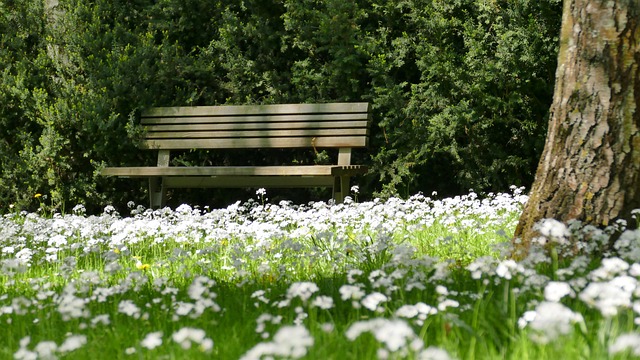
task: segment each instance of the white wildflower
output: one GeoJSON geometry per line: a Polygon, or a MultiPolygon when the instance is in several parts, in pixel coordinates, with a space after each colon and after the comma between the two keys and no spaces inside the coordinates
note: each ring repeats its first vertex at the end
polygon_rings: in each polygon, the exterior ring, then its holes
{"type": "Polygon", "coordinates": [[[383,294],[378,292],[374,292],[362,298],[361,302],[364,307],[372,311],[378,311],[383,310],[378,306],[382,303],[388,301],[388,297],[383,294]]]}
{"type": "Polygon", "coordinates": [[[35,346],[34,350],[38,355],[38,359],[49,360],[57,359],[55,353],[57,349],[57,344],[53,341],[41,341],[35,346]]]}
{"type": "Polygon", "coordinates": [[[413,305],[404,305],[402,306],[396,310],[395,315],[398,317],[402,317],[411,319],[412,318],[416,317],[419,313],[417,307],[413,305]]]}
{"type": "Polygon", "coordinates": [[[451,307],[456,308],[460,305],[458,301],[450,299],[445,299],[439,303],[438,306],[438,310],[441,311],[445,311],[446,309],[451,307]]]}
{"type": "Polygon", "coordinates": [[[553,219],[543,219],[534,226],[534,229],[538,231],[542,235],[557,243],[562,244],[567,244],[567,239],[570,235],[570,231],[565,224],[557,220],[553,219]]]}
{"type": "Polygon", "coordinates": [[[174,303],[175,310],[175,314],[179,316],[185,316],[189,314],[195,309],[195,305],[193,303],[189,303],[180,301],[178,301],[174,303]]]}
{"type": "Polygon", "coordinates": [[[110,321],[109,314],[101,314],[103,315],[98,315],[91,319],[91,323],[94,327],[100,324],[105,325],[109,325],[110,323],[110,321]]]}
{"type": "Polygon", "coordinates": [[[552,281],[547,284],[544,290],[544,296],[547,301],[555,302],[559,302],[563,298],[568,295],[572,295],[574,294],[569,284],[564,282],[558,282],[552,281]]]}
{"type": "Polygon", "coordinates": [[[185,327],[176,332],[172,335],[172,339],[177,343],[184,349],[190,349],[193,343],[202,344],[205,339],[206,334],[204,330],[195,328],[185,327]]]}
{"type": "Polygon", "coordinates": [[[279,329],[275,335],[272,341],[260,343],[255,346],[242,356],[240,360],[258,360],[264,357],[273,358],[271,357],[297,359],[306,355],[309,347],[313,346],[314,340],[309,331],[303,325],[297,325],[293,326],[285,326],[279,329]]]}
{"type": "Polygon", "coordinates": [[[615,243],[614,246],[618,254],[629,261],[636,263],[640,262],[640,229],[633,230],[626,230],[623,232],[615,243]]]}
{"type": "Polygon", "coordinates": [[[150,350],[155,348],[161,345],[163,341],[162,342],[163,331],[159,331],[157,332],[148,333],[145,337],[141,342],[141,346],[150,350]]]}
{"type": "Polygon", "coordinates": [[[6,246],[0,251],[4,254],[13,254],[15,251],[15,247],[13,246],[6,246]]]}
{"type": "Polygon", "coordinates": [[[305,303],[315,292],[319,291],[319,287],[315,283],[311,282],[298,282],[291,284],[287,292],[287,298],[292,299],[298,297],[305,303]]]}
{"type": "Polygon", "coordinates": [[[635,263],[633,264],[632,264],[628,272],[629,275],[635,277],[640,277],[640,263],[635,263]]]}
{"type": "Polygon", "coordinates": [[[85,299],[80,298],[70,293],[64,293],[58,300],[58,310],[62,316],[63,320],[67,321],[73,318],[89,317],[89,312],[86,308],[86,303],[85,299]]]}
{"type": "Polygon", "coordinates": [[[618,315],[618,308],[630,308],[632,305],[632,297],[638,281],[630,276],[619,276],[607,282],[590,282],[585,289],[580,293],[579,298],[587,304],[596,308],[601,312],[603,316],[608,317],[618,315]]]}
{"type": "Polygon", "coordinates": [[[397,309],[395,313],[396,317],[403,317],[409,319],[416,319],[418,325],[421,325],[428,316],[436,314],[438,311],[437,309],[426,304],[421,302],[414,305],[404,305],[397,309]]]}
{"type": "Polygon", "coordinates": [[[27,348],[20,347],[14,354],[14,360],[36,360],[38,359],[38,355],[36,352],[28,350],[27,348]]]}
{"type": "Polygon", "coordinates": [[[534,311],[527,311],[519,318],[518,323],[519,328],[523,329],[536,318],[538,312],[534,311]]]}
{"type": "Polygon", "coordinates": [[[210,288],[215,285],[215,281],[205,276],[198,276],[192,282],[188,289],[188,294],[191,299],[196,300],[201,299],[205,297],[210,298],[215,298],[217,294],[210,292],[210,288]]]}
{"type": "Polygon", "coordinates": [[[583,324],[584,320],[581,314],[571,311],[568,307],[556,302],[542,302],[535,308],[535,316],[530,313],[526,316],[531,320],[524,326],[528,326],[534,331],[531,335],[532,340],[541,344],[545,344],[557,338],[561,335],[569,334],[572,330],[574,325],[578,323],[583,324]]]}
{"type": "Polygon", "coordinates": [[[84,335],[71,335],[66,338],[63,342],[58,349],[61,353],[70,352],[78,349],[87,344],[87,337],[84,335]]]}
{"type": "Polygon", "coordinates": [[[317,297],[312,301],[311,305],[317,307],[321,309],[326,310],[333,308],[334,305],[333,300],[331,297],[322,295],[317,297]]]}
{"type": "Polygon", "coordinates": [[[278,315],[279,316],[274,316],[270,314],[266,313],[265,314],[261,314],[256,320],[257,325],[256,328],[256,332],[260,334],[265,334],[266,332],[266,323],[269,322],[276,325],[281,323],[282,321],[282,316],[278,315]]]}
{"type": "Polygon", "coordinates": [[[135,318],[137,319],[141,316],[140,315],[141,310],[130,300],[121,300],[118,306],[118,312],[122,313],[135,318]]]}
{"type": "Polygon", "coordinates": [[[30,336],[27,336],[23,338],[19,341],[20,347],[14,354],[14,360],[37,360],[38,358],[38,353],[28,350],[27,346],[28,346],[31,340],[30,336]]]}
{"type": "Polygon", "coordinates": [[[496,269],[496,275],[509,281],[517,272],[521,270],[522,267],[517,264],[514,260],[504,260],[499,263],[496,269]]]}
{"type": "Polygon", "coordinates": [[[363,296],[364,298],[365,293],[359,286],[351,285],[342,285],[339,290],[339,291],[341,295],[341,299],[344,301],[351,299],[352,300],[360,300],[363,296]]]}
{"type": "Polygon", "coordinates": [[[431,346],[418,353],[417,360],[450,360],[452,359],[446,350],[437,347],[431,346]]]}
{"type": "Polygon", "coordinates": [[[177,213],[188,214],[192,212],[192,207],[187,204],[182,204],[176,208],[175,211],[177,213]]]}
{"type": "Polygon", "coordinates": [[[213,340],[209,338],[205,338],[205,340],[204,338],[200,344],[199,349],[199,350],[203,352],[208,353],[213,349],[214,344],[213,340]]]}
{"type": "Polygon", "coordinates": [[[481,279],[483,275],[490,276],[493,272],[493,265],[496,260],[492,257],[480,257],[467,266],[467,270],[471,273],[471,277],[476,280],[481,279]]]}
{"type": "Polygon", "coordinates": [[[441,285],[437,285],[435,289],[436,293],[440,294],[445,296],[449,294],[449,292],[447,288],[445,286],[441,285]]]}
{"type": "Polygon", "coordinates": [[[308,314],[303,310],[305,309],[299,306],[295,308],[296,316],[296,317],[293,322],[296,325],[302,325],[304,320],[308,317],[308,314]]]}
{"type": "Polygon", "coordinates": [[[629,268],[629,264],[623,260],[619,258],[614,257],[612,258],[606,258],[602,260],[600,267],[592,271],[589,276],[591,279],[596,281],[609,280],[620,274],[625,273],[629,268]]]}
{"type": "Polygon", "coordinates": [[[357,277],[362,275],[365,273],[361,270],[357,269],[352,269],[347,272],[347,281],[349,284],[353,284],[357,282],[356,276],[357,277]]]}
{"type": "Polygon", "coordinates": [[[411,347],[415,350],[419,350],[423,345],[417,337],[412,329],[405,321],[398,319],[392,319],[377,318],[369,320],[355,322],[348,328],[345,334],[348,339],[352,341],[359,337],[363,333],[368,332],[372,333],[376,340],[384,345],[389,352],[394,352],[411,347]]]}
{"type": "Polygon", "coordinates": [[[627,333],[621,335],[616,339],[614,343],[609,346],[609,353],[616,354],[622,352],[629,351],[636,356],[640,356],[640,333],[627,333]]]}
{"type": "MultiPolygon", "coordinates": [[[[268,298],[266,298],[266,294],[265,290],[258,290],[253,293],[252,292],[251,298],[254,298],[266,304],[270,303],[269,302],[268,298]]],[[[257,308],[259,305],[258,303],[254,303],[254,304],[257,308]]]]}

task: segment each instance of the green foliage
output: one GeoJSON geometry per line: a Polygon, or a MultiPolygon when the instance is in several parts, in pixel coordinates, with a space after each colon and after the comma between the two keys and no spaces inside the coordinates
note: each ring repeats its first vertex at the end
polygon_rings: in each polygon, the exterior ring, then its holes
{"type": "Polygon", "coordinates": [[[41,175],[29,167],[28,156],[38,145],[38,140],[43,134],[41,113],[38,106],[49,91],[51,82],[48,76],[51,72],[51,63],[46,55],[45,22],[43,2],[16,1],[9,3],[0,3],[0,68],[2,73],[0,79],[0,132],[3,136],[0,140],[0,187],[2,191],[1,204],[10,199],[17,201],[30,201],[34,193],[32,178],[41,175]]]}
{"type": "Polygon", "coordinates": [[[558,1],[495,1],[433,2],[427,1],[419,6],[410,1],[387,11],[403,21],[394,21],[400,28],[378,28],[371,36],[371,59],[368,65],[373,78],[374,104],[379,110],[378,117],[384,143],[388,148],[374,155],[376,167],[387,170],[379,172],[387,190],[395,192],[396,186],[422,173],[429,172],[429,179],[418,179],[421,188],[438,188],[457,191],[465,187],[487,190],[506,187],[511,183],[520,185],[530,183],[544,141],[545,119],[552,94],[560,5],[558,1]],[[453,190],[437,184],[453,184],[453,190]]]}
{"type": "MultiPolygon", "coordinates": [[[[347,1],[334,0],[156,1],[64,1],[53,7],[27,0],[0,3],[0,132],[0,210],[13,203],[22,208],[36,207],[34,193],[48,194],[54,208],[83,202],[91,211],[108,202],[121,205],[130,200],[144,204],[144,183],[101,178],[95,175],[100,166],[154,164],[153,155],[136,150],[139,111],[152,106],[357,101],[370,101],[374,109],[374,126],[370,150],[356,152],[356,161],[372,165],[372,173],[360,183],[363,193],[393,194],[399,191],[454,193],[468,190],[502,190],[512,184],[529,185],[544,141],[547,113],[552,96],[561,8],[560,0],[480,1],[391,0],[347,1]]],[[[189,165],[237,162],[236,153],[184,153],[175,162],[189,165]]],[[[257,152],[249,160],[261,161],[273,157],[257,152]]],[[[309,152],[305,159],[312,162],[316,154],[309,152]]]]}

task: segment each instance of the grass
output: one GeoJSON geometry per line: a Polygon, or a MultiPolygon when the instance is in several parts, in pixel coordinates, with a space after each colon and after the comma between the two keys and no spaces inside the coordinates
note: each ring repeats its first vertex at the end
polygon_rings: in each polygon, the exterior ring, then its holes
{"type": "Polygon", "coordinates": [[[438,200],[418,195],[406,200],[395,199],[330,206],[324,203],[300,205],[254,201],[222,209],[202,211],[185,206],[154,211],[135,208],[130,216],[119,216],[108,206],[100,216],[87,216],[80,205],[73,214],[46,216],[35,213],[9,213],[0,219],[0,325],[0,358],[128,359],[293,358],[326,359],[414,358],[425,359],[534,359],[556,357],[566,359],[626,359],[640,356],[640,313],[639,237],[633,230],[617,229],[622,235],[614,252],[601,254],[610,231],[556,223],[546,242],[520,263],[507,259],[507,243],[526,199],[518,188],[509,194],[470,195],[438,200]],[[579,255],[566,255],[568,238],[585,245],[579,255]],[[549,257],[550,247],[561,256],[549,257]]]}

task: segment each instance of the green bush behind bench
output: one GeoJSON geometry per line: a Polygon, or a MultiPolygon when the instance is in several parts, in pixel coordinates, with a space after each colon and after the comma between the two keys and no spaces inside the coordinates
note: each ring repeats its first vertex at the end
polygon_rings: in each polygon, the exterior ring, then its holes
{"type": "MultiPolygon", "coordinates": [[[[359,183],[362,194],[410,193],[437,190],[442,194],[499,189],[530,184],[543,143],[553,87],[562,4],[557,0],[482,1],[359,1],[325,0],[312,3],[300,0],[194,1],[177,0],[121,2],[105,1],[45,1],[16,0],[0,6],[0,213],[12,204],[31,210],[41,205],[32,197],[36,192],[48,195],[47,203],[58,208],[84,202],[90,212],[110,202],[121,208],[127,201],[146,202],[144,186],[132,190],[131,185],[96,176],[103,164],[125,166],[150,161],[152,156],[135,151],[140,111],[155,106],[296,103],[366,101],[372,104],[375,122],[369,152],[360,154],[357,163],[369,165],[371,173],[359,183]]],[[[205,166],[210,154],[198,155],[187,151],[174,161],[205,166]]],[[[215,156],[216,163],[237,155],[232,152],[215,156]]]]}

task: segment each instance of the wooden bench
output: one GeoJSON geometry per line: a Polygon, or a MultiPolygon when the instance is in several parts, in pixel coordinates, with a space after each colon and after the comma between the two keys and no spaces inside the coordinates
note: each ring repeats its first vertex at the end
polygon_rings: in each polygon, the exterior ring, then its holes
{"type": "Polygon", "coordinates": [[[101,175],[128,178],[149,178],[149,194],[151,208],[165,206],[167,189],[174,188],[234,188],[257,187],[263,188],[332,187],[334,200],[340,204],[349,192],[350,177],[367,172],[367,166],[351,164],[352,148],[367,147],[371,119],[369,103],[327,103],[323,104],[297,104],[230,106],[170,107],[152,108],[142,114],[141,122],[145,129],[145,135],[140,147],[144,149],[158,150],[157,166],[125,167],[107,167],[102,170],[101,175]],[[171,150],[212,149],[262,149],[305,148],[310,149],[337,148],[337,165],[252,166],[202,166],[196,167],[170,166],[171,150]]]}

